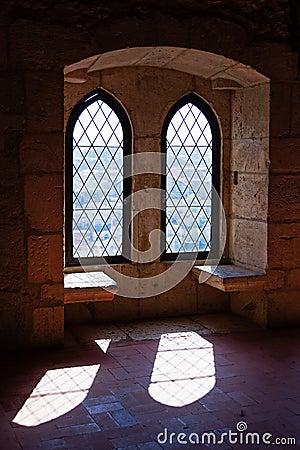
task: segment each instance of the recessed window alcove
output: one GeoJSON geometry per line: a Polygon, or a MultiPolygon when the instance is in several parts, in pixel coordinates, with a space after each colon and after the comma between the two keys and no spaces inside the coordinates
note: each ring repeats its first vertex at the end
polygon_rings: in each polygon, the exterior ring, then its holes
{"type": "MultiPolygon", "coordinates": [[[[143,189],[161,188],[161,177],[148,165],[143,169],[148,154],[158,154],[157,162],[162,152],[161,144],[163,125],[170,110],[185,96],[194,95],[207,104],[215,116],[220,134],[220,185],[219,193],[226,217],[227,232],[222,261],[261,273],[265,272],[267,261],[267,219],[269,155],[269,79],[248,66],[222,56],[198,50],[173,47],[143,47],[123,49],[96,55],[65,67],[65,126],[76,104],[91,92],[100,89],[116,99],[127,114],[131,125],[132,137],[132,153],[143,157],[136,160],[132,182],[133,192],[143,189]]],[[[149,237],[152,231],[161,229],[161,215],[158,207],[153,207],[136,215],[132,222],[133,229],[132,244],[143,253],[149,251],[149,237]]],[[[164,272],[167,263],[157,258],[145,262],[137,258],[133,263],[116,265],[116,270],[136,278],[141,278],[164,272]]],[[[191,277],[184,281],[185,289],[189,289],[191,296],[198,297],[197,304],[201,304],[201,287],[195,288],[191,277]]],[[[186,295],[175,288],[171,292],[177,295],[178,302],[185,302],[186,295]]],[[[172,315],[168,291],[159,296],[168,300],[169,315],[172,315]]],[[[197,312],[190,302],[190,307],[181,309],[183,313],[197,312]]],[[[219,302],[220,309],[224,308],[226,293],[222,293],[224,301],[219,302]]],[[[168,314],[163,307],[163,314],[168,314]]],[[[138,292],[134,299],[139,298],[138,292]]]]}

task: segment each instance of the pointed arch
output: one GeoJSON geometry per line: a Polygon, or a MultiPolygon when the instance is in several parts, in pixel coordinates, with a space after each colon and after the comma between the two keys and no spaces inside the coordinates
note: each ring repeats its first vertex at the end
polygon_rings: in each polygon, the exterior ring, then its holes
{"type": "Polygon", "coordinates": [[[131,125],[126,112],[121,104],[109,93],[100,88],[91,92],[80,100],[71,112],[66,129],[66,194],[65,207],[66,225],[65,229],[66,257],[66,266],[78,265],[81,261],[88,265],[103,262],[103,258],[109,262],[125,262],[124,250],[125,234],[128,229],[130,206],[125,200],[130,194],[131,188],[131,180],[128,176],[128,157],[125,164],[125,157],[131,153],[132,139],[131,125]]]}
{"type": "Polygon", "coordinates": [[[162,130],[162,150],[165,154],[165,173],[162,177],[162,189],[165,194],[164,202],[165,206],[161,216],[161,226],[166,238],[163,246],[162,259],[171,260],[176,259],[179,253],[188,257],[192,253],[197,253],[197,259],[203,259],[211,252],[217,251],[219,218],[218,203],[215,198],[220,192],[220,149],[221,141],[218,121],[210,106],[204,100],[194,93],[189,93],[177,101],[170,109],[165,119],[162,130]]]}

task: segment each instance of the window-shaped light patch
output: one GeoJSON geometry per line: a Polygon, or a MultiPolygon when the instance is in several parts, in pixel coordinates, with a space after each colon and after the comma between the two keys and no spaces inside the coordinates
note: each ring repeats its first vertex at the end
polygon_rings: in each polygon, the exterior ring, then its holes
{"type": "Polygon", "coordinates": [[[214,386],[216,381],[213,345],[208,341],[195,332],[185,332],[183,333],[168,333],[161,336],[157,352],[151,377],[151,381],[148,391],[151,397],[160,403],[175,407],[179,407],[187,405],[198,400],[208,393],[214,386]]]}
{"type": "Polygon", "coordinates": [[[49,421],[59,417],[70,411],[80,404],[86,397],[91,387],[101,365],[89,365],[87,366],[80,366],[48,370],[42,378],[13,420],[14,423],[28,427],[33,427],[49,421]]]}
{"type": "Polygon", "coordinates": [[[176,111],[168,125],[166,137],[167,165],[166,175],[167,177],[166,190],[166,253],[210,251],[211,237],[211,215],[212,193],[212,132],[207,118],[197,106],[189,102],[176,111]]]}
{"type": "Polygon", "coordinates": [[[99,257],[120,255],[122,250],[123,186],[123,131],[121,123],[117,115],[108,104],[100,100],[96,100],[85,108],[78,117],[73,130],[73,256],[78,258],[83,257],[99,257]]]}

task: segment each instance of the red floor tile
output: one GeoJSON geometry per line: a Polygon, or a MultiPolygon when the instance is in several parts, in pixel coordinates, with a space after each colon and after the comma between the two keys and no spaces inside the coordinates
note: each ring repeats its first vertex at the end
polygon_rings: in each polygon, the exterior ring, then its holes
{"type": "MultiPolygon", "coordinates": [[[[149,450],[186,448],[196,449],[196,445],[159,444],[157,437],[166,427],[170,433],[200,433],[226,429],[236,430],[238,421],[244,421],[250,430],[261,433],[268,431],[275,435],[294,437],[298,439],[296,448],[300,448],[300,390],[299,386],[300,366],[300,330],[285,330],[255,331],[222,335],[202,336],[213,344],[216,376],[215,387],[196,401],[181,407],[171,407],[150,397],[148,390],[159,341],[121,342],[110,345],[106,355],[94,344],[76,344],[63,350],[29,353],[15,357],[11,355],[2,358],[2,366],[6,368],[0,375],[0,450],[40,449],[45,450],[58,448],[73,449],[110,450],[115,448],[149,450]],[[100,363],[100,368],[82,403],[50,421],[36,426],[27,427],[11,422],[37,384],[49,369],[88,366],[100,363]]],[[[215,449],[231,448],[223,445],[218,447],[198,445],[197,448],[215,449]]],[[[233,446],[234,450],[246,446],[233,446]]]]}

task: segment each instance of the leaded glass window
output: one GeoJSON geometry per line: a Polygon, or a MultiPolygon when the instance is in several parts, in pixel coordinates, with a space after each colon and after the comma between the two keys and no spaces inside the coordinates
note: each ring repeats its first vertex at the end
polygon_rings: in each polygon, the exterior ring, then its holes
{"type": "Polygon", "coordinates": [[[190,94],[182,99],[173,107],[168,115],[164,126],[163,137],[163,149],[166,153],[166,172],[163,184],[165,191],[165,210],[162,217],[165,234],[165,247],[164,256],[166,257],[183,253],[198,253],[197,257],[205,256],[212,248],[213,227],[217,225],[213,220],[216,216],[213,212],[214,192],[218,192],[219,168],[219,135],[217,122],[209,106],[196,95],[190,94]]]}
{"type": "Polygon", "coordinates": [[[123,252],[124,206],[124,199],[128,193],[124,187],[124,155],[130,151],[130,126],[126,114],[120,105],[114,98],[104,91],[96,91],[83,99],[75,108],[70,118],[67,133],[67,180],[68,194],[66,212],[70,210],[70,202],[72,212],[69,216],[67,222],[69,237],[66,241],[67,245],[67,258],[71,263],[80,260],[103,258],[110,259],[121,259],[123,252]]]}

